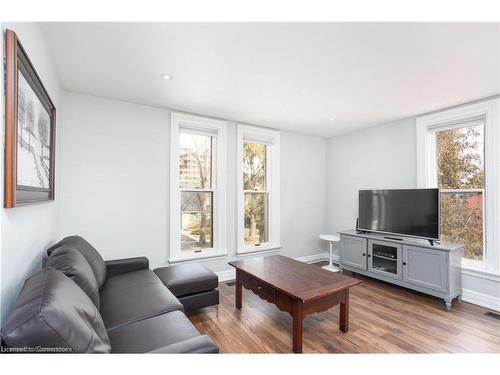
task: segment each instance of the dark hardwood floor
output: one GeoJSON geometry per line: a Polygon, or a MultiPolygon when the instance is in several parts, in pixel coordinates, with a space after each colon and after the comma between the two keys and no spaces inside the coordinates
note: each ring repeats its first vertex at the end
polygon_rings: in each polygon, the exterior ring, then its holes
{"type": "MultiPolygon", "coordinates": [[[[500,321],[483,314],[489,310],[463,302],[454,301],[451,312],[446,311],[442,300],[359,275],[352,275],[362,280],[362,284],[352,287],[350,297],[350,319],[349,332],[345,334],[338,329],[339,305],[327,311],[309,316],[304,320],[303,345],[303,353],[431,353],[500,352],[500,321]]],[[[234,306],[234,286],[228,286],[227,281],[219,284],[220,295],[219,316],[216,315],[216,308],[212,307],[190,314],[190,319],[202,333],[210,336],[219,346],[222,353],[290,353],[292,341],[292,320],[289,314],[262,300],[250,291],[243,289],[243,306],[240,312],[234,306]]]]}

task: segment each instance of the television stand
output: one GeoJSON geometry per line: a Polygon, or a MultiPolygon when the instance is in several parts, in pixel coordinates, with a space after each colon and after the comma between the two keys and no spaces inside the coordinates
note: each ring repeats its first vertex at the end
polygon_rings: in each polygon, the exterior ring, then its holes
{"type": "Polygon", "coordinates": [[[401,241],[403,241],[403,238],[392,237],[386,236],[383,238],[387,239],[401,241]]]}
{"type": "Polygon", "coordinates": [[[447,310],[451,309],[451,301],[462,294],[461,281],[461,262],[463,245],[454,243],[439,243],[435,241],[430,242],[415,239],[405,238],[385,237],[379,234],[367,233],[360,233],[355,230],[339,232],[341,241],[340,264],[342,270],[347,270],[434,296],[444,299],[447,310]]]}

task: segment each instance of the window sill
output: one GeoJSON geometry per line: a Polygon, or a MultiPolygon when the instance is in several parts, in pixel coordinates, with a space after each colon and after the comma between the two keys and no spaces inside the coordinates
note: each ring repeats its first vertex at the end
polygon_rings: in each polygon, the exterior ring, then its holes
{"type": "Polygon", "coordinates": [[[218,254],[194,255],[193,255],[182,257],[174,257],[169,259],[169,264],[186,263],[190,263],[208,261],[219,259],[228,257],[226,253],[220,253],[218,254]]]}
{"type": "Polygon", "coordinates": [[[256,249],[247,250],[241,249],[237,251],[236,256],[238,257],[242,257],[251,256],[256,254],[260,254],[275,253],[280,249],[283,247],[280,245],[274,245],[268,247],[256,249]]]}

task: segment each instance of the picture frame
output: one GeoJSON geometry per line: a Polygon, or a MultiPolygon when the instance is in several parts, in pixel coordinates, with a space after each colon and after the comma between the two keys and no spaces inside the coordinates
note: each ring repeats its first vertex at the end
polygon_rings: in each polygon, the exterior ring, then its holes
{"type": "Polygon", "coordinates": [[[55,153],[56,109],[48,93],[15,32],[11,30],[6,30],[5,37],[5,180],[4,208],[12,208],[18,206],[55,200],[55,153]]]}

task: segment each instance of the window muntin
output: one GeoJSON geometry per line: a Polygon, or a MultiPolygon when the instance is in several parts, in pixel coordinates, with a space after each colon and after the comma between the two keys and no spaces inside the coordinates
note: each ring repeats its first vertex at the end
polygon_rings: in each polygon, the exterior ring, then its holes
{"type": "Polygon", "coordinates": [[[441,209],[441,239],[445,241],[462,243],[464,247],[463,257],[470,260],[483,261],[484,257],[484,218],[485,214],[484,199],[485,174],[484,163],[485,150],[484,145],[484,121],[477,122],[435,131],[435,155],[437,183],[441,193],[440,201],[441,209]]]}

